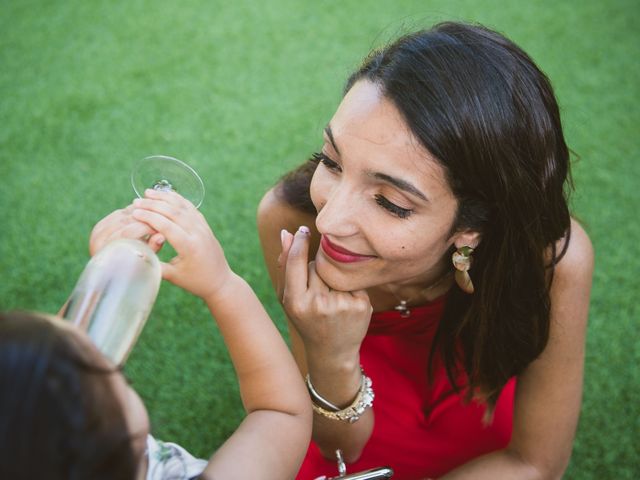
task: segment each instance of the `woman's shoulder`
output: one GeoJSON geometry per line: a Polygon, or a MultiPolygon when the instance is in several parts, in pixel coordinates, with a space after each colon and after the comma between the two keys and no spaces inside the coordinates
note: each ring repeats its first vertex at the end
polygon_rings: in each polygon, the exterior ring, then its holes
{"type": "Polygon", "coordinates": [[[559,276],[562,278],[573,278],[587,275],[590,277],[593,271],[594,261],[594,250],[590,239],[585,230],[579,222],[572,217],[568,234],[557,242],[555,247],[555,252],[562,252],[556,262],[554,276],[559,276]]]}
{"type": "Polygon", "coordinates": [[[315,215],[291,205],[282,194],[281,189],[283,184],[279,183],[267,191],[262,198],[259,204],[257,212],[257,221],[260,234],[273,231],[279,232],[284,228],[294,233],[300,225],[305,225],[313,229],[315,222],[315,215]]]}
{"type": "Polygon", "coordinates": [[[570,331],[584,330],[587,321],[594,264],[594,253],[592,244],[585,230],[576,220],[572,219],[570,233],[556,244],[556,252],[563,252],[555,264],[550,291],[552,316],[555,323],[564,325],[570,331]]]}
{"type": "Polygon", "coordinates": [[[279,190],[280,183],[266,192],[259,204],[257,212],[257,226],[264,257],[272,279],[275,280],[275,268],[278,256],[281,251],[281,243],[280,232],[284,229],[293,233],[302,225],[307,226],[311,232],[311,242],[310,247],[311,257],[314,256],[319,244],[319,235],[315,227],[315,215],[294,206],[286,200],[279,190]]]}

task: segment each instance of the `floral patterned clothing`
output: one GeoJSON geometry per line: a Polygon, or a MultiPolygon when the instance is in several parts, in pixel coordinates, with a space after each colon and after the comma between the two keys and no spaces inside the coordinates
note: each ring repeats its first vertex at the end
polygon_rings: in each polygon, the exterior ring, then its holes
{"type": "Polygon", "coordinates": [[[147,445],[148,467],[146,480],[189,480],[197,478],[204,470],[208,462],[194,457],[182,447],[174,443],[156,440],[153,436],[147,435],[147,445]]]}

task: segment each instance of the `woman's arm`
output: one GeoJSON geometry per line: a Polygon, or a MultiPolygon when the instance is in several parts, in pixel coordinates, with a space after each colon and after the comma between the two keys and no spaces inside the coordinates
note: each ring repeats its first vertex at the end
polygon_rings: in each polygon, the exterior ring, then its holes
{"type": "Polygon", "coordinates": [[[220,246],[201,213],[187,201],[175,193],[147,192],[147,198],[134,201],[133,218],[160,233],[175,248],[177,255],[171,262],[162,264],[164,278],[204,299],[215,319],[227,347],[238,378],[243,404],[248,414],[238,429],[211,458],[202,477],[222,479],[268,479],[279,480],[294,477],[301,463],[310,438],[311,428],[311,410],[306,391],[294,361],[284,341],[251,288],[244,280],[231,271],[220,246]]]}
{"type": "Polygon", "coordinates": [[[570,243],[566,253],[556,267],[550,292],[551,308],[549,341],[544,351],[526,370],[518,379],[515,402],[512,439],[508,447],[504,450],[481,457],[455,470],[442,478],[451,479],[498,479],[502,478],[537,479],[552,479],[561,478],[569,462],[580,410],[582,390],[587,321],[594,260],[591,242],[578,222],[572,221],[570,243]]]}
{"type": "MultiPolygon", "coordinates": [[[[258,227],[265,260],[272,282],[281,302],[285,293],[285,277],[288,277],[289,297],[291,297],[291,288],[296,286],[313,287],[316,295],[309,291],[294,293],[298,297],[305,296],[308,300],[305,305],[297,304],[303,312],[292,312],[295,301],[284,301],[286,310],[293,354],[303,376],[309,373],[315,389],[325,398],[339,407],[349,405],[358,392],[361,376],[359,362],[359,344],[368,324],[370,312],[354,312],[358,319],[365,318],[367,323],[361,321],[353,322],[345,319],[357,308],[358,299],[353,299],[349,292],[331,292],[315,274],[314,265],[309,259],[313,259],[318,248],[319,236],[315,228],[315,217],[290,206],[277,195],[275,187],[264,196],[258,210],[258,227]],[[353,332],[343,332],[344,326],[361,323],[358,343],[348,351],[340,352],[335,337],[347,337],[353,332]],[[295,239],[286,233],[283,246],[280,231],[296,232],[301,224],[309,227],[310,235],[295,234],[295,239]],[[321,299],[321,306],[328,308],[323,312],[313,312],[315,300],[321,299]],[[323,331],[309,329],[310,324],[323,331]]],[[[318,414],[313,415],[313,437],[324,455],[333,461],[337,447],[341,449],[347,462],[355,461],[361,453],[371,434],[374,420],[373,409],[367,409],[357,422],[351,424],[326,418],[318,414]]]]}

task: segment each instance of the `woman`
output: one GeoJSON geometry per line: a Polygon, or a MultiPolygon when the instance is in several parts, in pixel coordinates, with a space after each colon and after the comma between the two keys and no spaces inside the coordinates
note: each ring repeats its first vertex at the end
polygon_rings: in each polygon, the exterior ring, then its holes
{"type": "Polygon", "coordinates": [[[496,32],[475,25],[446,23],[403,37],[384,49],[373,52],[347,82],[343,100],[324,131],[323,149],[267,192],[258,210],[258,224],[266,263],[289,320],[293,353],[307,384],[314,410],[313,441],[297,478],[305,480],[335,471],[335,449],[341,449],[351,472],[387,464],[396,471],[394,478],[559,478],[568,465],[580,408],[586,328],[593,263],[591,243],[582,228],[570,217],[564,191],[569,169],[569,154],[563,135],[558,108],[549,80],[520,48],[496,32]]]}
{"type": "MultiPolygon", "coordinates": [[[[178,254],[170,263],[162,264],[164,278],[204,299],[214,317],[225,342],[238,377],[242,401],[248,414],[237,430],[214,454],[208,462],[196,459],[176,444],[159,442],[150,436],[147,412],[140,398],[110,361],[99,352],[85,333],[59,318],[31,313],[11,312],[0,315],[0,443],[0,478],[25,479],[117,479],[178,480],[195,478],[210,479],[292,479],[300,464],[311,434],[311,410],[306,392],[288,348],[248,284],[231,270],[217,240],[196,208],[177,194],[149,191],[145,199],[136,200],[133,206],[110,215],[97,225],[94,233],[104,239],[152,234],[151,242],[167,238],[178,254]]],[[[99,249],[102,243],[95,240],[91,248],[99,249]]]]}

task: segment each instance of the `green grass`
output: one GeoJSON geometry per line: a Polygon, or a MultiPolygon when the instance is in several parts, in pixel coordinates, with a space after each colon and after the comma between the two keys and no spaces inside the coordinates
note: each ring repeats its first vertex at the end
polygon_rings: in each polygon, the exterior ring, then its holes
{"type": "MultiPolygon", "coordinates": [[[[638,200],[639,152],[640,4],[636,1],[532,2],[476,1],[387,1],[355,0],[299,2],[293,0],[253,1],[45,1],[5,0],[0,8],[0,171],[0,309],[19,308],[55,312],[65,300],[88,259],[87,239],[94,222],[132,199],[128,176],[133,161],[154,153],[173,155],[190,163],[204,178],[208,194],[201,209],[220,238],[233,267],[252,284],[283,331],[283,319],[264,270],[255,228],[254,210],[261,195],[284,171],[301,161],[320,144],[321,130],[339,102],[343,80],[366,52],[399,33],[446,19],[475,20],[502,31],[527,50],[552,79],[561,105],[568,142],[580,158],[573,170],[577,189],[573,199],[573,211],[584,222],[596,248],[596,267],[590,319],[583,411],[567,479],[637,478],[640,473],[638,434],[640,430],[640,351],[638,295],[640,284],[638,200]]],[[[175,288],[164,284],[153,313],[126,368],[149,408],[156,436],[181,443],[197,455],[208,456],[233,430],[242,416],[235,379],[225,349],[202,302],[175,288]]]]}

